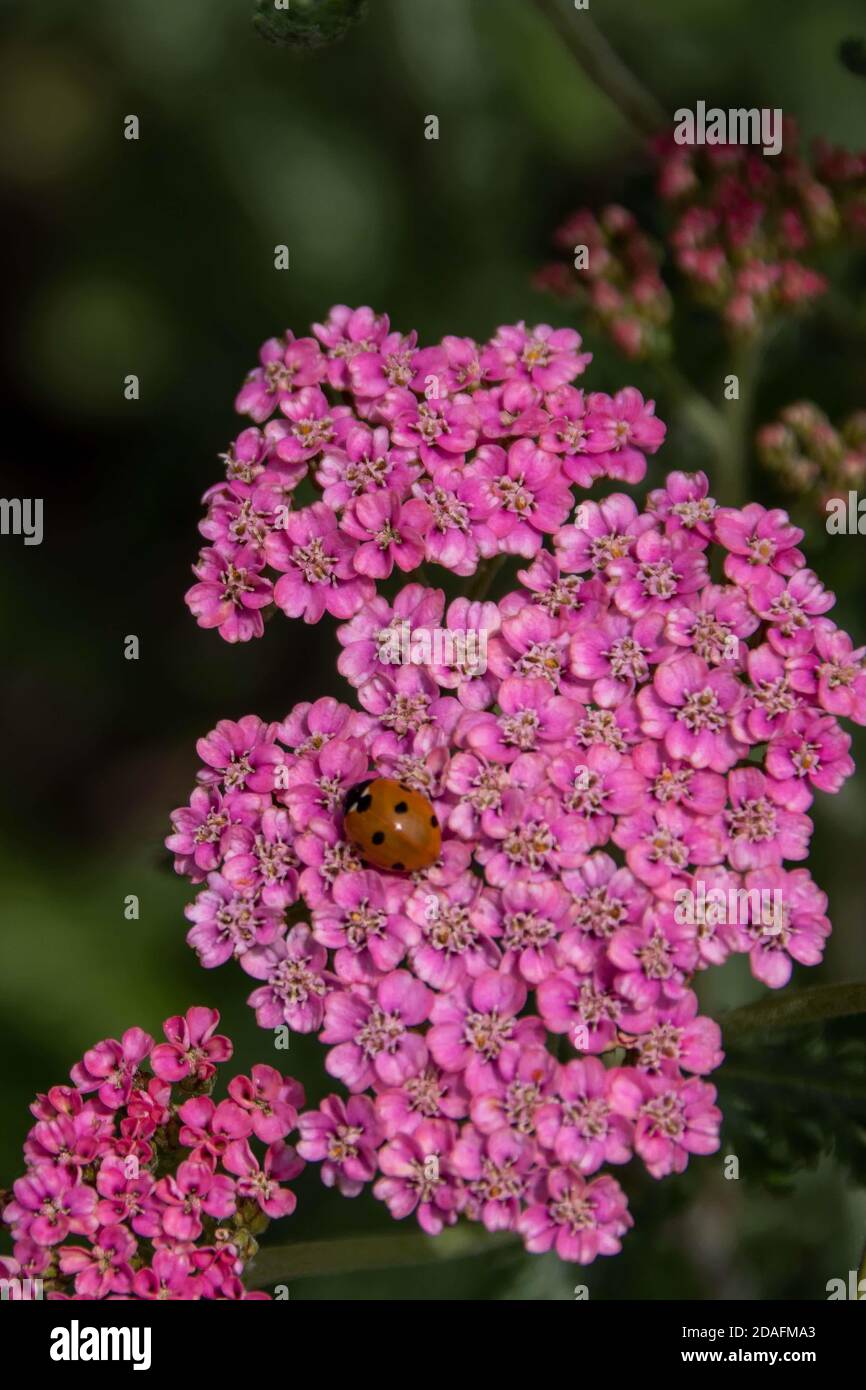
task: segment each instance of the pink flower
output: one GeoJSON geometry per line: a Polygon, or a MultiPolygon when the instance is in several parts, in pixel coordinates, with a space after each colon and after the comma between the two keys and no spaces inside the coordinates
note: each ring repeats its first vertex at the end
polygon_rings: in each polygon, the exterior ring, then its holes
{"type": "Polygon", "coordinates": [[[304,1104],[304,1089],[291,1078],[284,1077],[273,1067],[259,1064],[252,1067],[250,1077],[238,1076],[229,1081],[228,1090],[231,1104],[247,1118],[252,1132],[262,1143],[271,1144],[283,1139],[298,1124],[298,1107],[304,1104]]]}
{"type": "Polygon", "coordinates": [[[398,970],[384,976],[371,1000],[350,991],[336,991],[327,997],[325,1013],[325,1025],[320,1037],[322,1042],[334,1045],[326,1058],[325,1069],[353,1091],[363,1091],[377,1077],[386,1085],[399,1085],[422,1068],[427,1060],[427,1046],[421,1034],[409,1030],[429,1017],[433,998],[429,990],[406,971],[398,970]]]}
{"type": "Polygon", "coordinates": [[[175,868],[178,873],[188,874],[196,882],[201,882],[210,871],[215,870],[236,839],[236,827],[252,824],[257,811],[258,801],[252,795],[234,794],[225,798],[213,788],[197,787],[191,794],[188,807],[179,808],[172,813],[172,823],[175,833],[166,840],[167,847],[176,855],[175,868]]]}
{"type": "Polygon", "coordinates": [[[237,1175],[236,1191],[238,1196],[256,1202],[263,1212],[271,1218],[285,1217],[292,1214],[297,1204],[297,1198],[291,1190],[280,1186],[280,1182],[290,1180],[299,1174],[304,1165],[293,1149],[280,1140],[270,1144],[265,1155],[264,1164],[260,1165],[246,1139],[237,1139],[228,1144],[222,1163],[229,1172],[237,1175]]]}
{"type": "Polygon", "coordinates": [[[718,1150],[721,1113],[714,1104],[716,1093],[714,1087],[696,1078],[677,1080],[664,1076],[652,1076],[645,1073],[629,1073],[624,1068],[611,1084],[613,1093],[624,1110],[635,1122],[634,1147],[653,1177],[660,1178],[672,1172],[682,1172],[686,1168],[690,1154],[708,1154],[718,1150]]]}
{"type": "Polygon", "coordinates": [[[581,344],[581,337],[576,331],[569,329],[554,329],[543,323],[530,330],[521,323],[513,327],[501,327],[491,343],[506,366],[515,365],[536,385],[545,391],[550,391],[569,382],[582,373],[592,354],[580,354],[577,350],[581,344]]]}
{"type": "Polygon", "coordinates": [[[560,476],[556,457],[536,447],[527,439],[521,439],[512,444],[508,452],[496,445],[484,445],[479,449],[458,494],[468,505],[481,555],[490,556],[500,551],[532,558],[540,548],[543,534],[555,531],[564,521],[570,506],[570,490],[560,476]]]}
{"type": "Polygon", "coordinates": [[[98,1228],[95,1213],[97,1194],[93,1189],[76,1180],[67,1170],[47,1164],[40,1164],[25,1177],[17,1180],[13,1186],[13,1200],[4,1209],[4,1220],[17,1226],[21,1233],[40,1246],[53,1246],[65,1240],[68,1234],[89,1234],[98,1228]]]}
{"type": "Polygon", "coordinates": [[[199,581],[186,593],[186,602],[201,627],[217,628],[224,640],[231,642],[245,641],[263,634],[263,621],[260,610],[273,602],[271,581],[260,574],[264,560],[248,547],[241,547],[231,560],[224,560],[216,550],[204,550],[193,570],[199,581]]]}
{"type": "Polygon", "coordinates": [[[314,339],[297,339],[288,331],[283,339],[269,339],[263,346],[260,353],[260,366],[249,373],[236,399],[235,406],[239,413],[247,414],[258,423],[265,421],[296,387],[307,386],[320,380],[326,364],[314,339]]]}
{"type": "Polygon", "coordinates": [[[340,874],[333,883],[329,902],[321,906],[314,915],[314,937],[325,946],[335,950],[334,966],[341,981],[374,982],[384,974],[395,969],[403,958],[410,943],[418,937],[404,909],[408,889],[402,883],[384,880],[378,873],[363,871],[340,874]]]}
{"type": "Polygon", "coordinates": [[[522,1209],[521,1202],[528,1188],[533,1167],[532,1147],[525,1137],[505,1128],[486,1135],[471,1125],[464,1126],[451,1154],[451,1166],[463,1180],[462,1209],[484,1225],[488,1231],[515,1229],[522,1209]]]}
{"type": "Polygon", "coordinates": [[[389,430],[381,425],[372,430],[366,425],[358,424],[349,429],[342,448],[332,447],[324,451],[316,476],[325,504],[335,509],[342,509],[356,496],[385,489],[391,489],[402,495],[419,474],[420,469],[413,461],[411,451],[391,448],[389,430]]]}
{"type": "Polygon", "coordinates": [[[715,513],[715,537],[729,553],[725,560],[725,574],[733,582],[747,587],[766,579],[773,571],[785,576],[791,575],[805,563],[805,556],[796,548],[803,535],[803,531],[791,524],[786,514],[779,509],[768,511],[756,502],[740,510],[721,508],[715,513]]]}
{"type": "Polygon", "coordinates": [[[359,573],[373,579],[382,579],[390,575],[395,564],[400,570],[407,571],[417,568],[424,556],[424,535],[431,523],[431,512],[424,502],[417,500],[401,503],[398,492],[389,491],[378,493],[364,493],[348,507],[341,521],[342,530],[360,543],[353,556],[354,569],[359,573]]]}
{"type": "Polygon", "coordinates": [[[388,337],[389,321],[387,315],[376,315],[369,305],[354,309],[344,305],[336,305],[331,310],[325,322],[312,325],[315,336],[326,349],[327,367],[327,378],[330,385],[337,389],[344,389],[348,386],[350,365],[353,359],[360,354],[375,352],[388,337]]]}
{"type": "Polygon", "coordinates": [[[826,916],[827,898],[814,884],[807,870],[801,868],[788,871],[776,866],[748,872],[745,876],[745,890],[750,896],[750,907],[757,895],[758,906],[750,911],[750,920],[740,933],[739,949],[748,950],[753,976],[771,988],[781,988],[790,981],[794,961],[809,967],[820,963],[831,926],[826,916]]]}
{"type": "Polygon", "coordinates": [[[414,1212],[423,1230],[430,1235],[438,1234],[444,1226],[455,1224],[460,1193],[451,1165],[449,1155],[453,1142],[451,1126],[445,1121],[429,1120],[420,1124],[411,1135],[399,1135],[385,1144],[379,1152],[379,1165],[383,1175],[373,1186],[374,1196],[385,1202],[394,1219],[402,1219],[414,1212]]]}
{"type": "Polygon", "coordinates": [[[652,687],[646,686],[637,694],[643,732],[655,739],[663,738],[665,748],[670,757],[686,761],[698,769],[707,768],[717,772],[727,772],[746,752],[745,746],[736,739],[733,732],[733,719],[743,698],[742,690],[736,677],[720,669],[710,670],[705,661],[693,654],[661,663],[655,671],[652,687]]]}
{"type": "Polygon", "coordinates": [[[654,454],[664,441],[667,427],[655,416],[655,402],[645,402],[640,392],[628,386],[611,398],[601,393],[591,393],[587,402],[589,413],[609,418],[613,441],[610,454],[605,459],[607,475],[628,483],[640,482],[646,473],[646,454],[654,454]]]}
{"type": "Polygon", "coordinates": [[[464,1071],[467,1086],[473,1094],[492,1088],[503,1069],[521,1048],[538,1036],[537,1020],[528,1018],[518,1022],[517,1016],[525,1003],[527,992],[525,985],[514,977],[487,970],[470,985],[457,987],[449,993],[437,996],[431,1014],[433,1026],[428,1035],[430,1051],[437,1064],[450,1073],[464,1071]]]}
{"type": "Polygon", "coordinates": [[[188,1256],[179,1250],[155,1250],[150,1266],[139,1270],[133,1275],[132,1292],[136,1298],[157,1300],[172,1299],[187,1299],[195,1295],[190,1291],[195,1287],[190,1278],[192,1263],[188,1256]]]}
{"type": "Polygon", "coordinates": [[[136,1249],[136,1239],[121,1225],[106,1225],[100,1231],[97,1243],[90,1247],[65,1246],[60,1254],[59,1266],[62,1273],[75,1275],[75,1292],[86,1299],[102,1299],[111,1294],[122,1295],[131,1291],[132,1271],[128,1261],[136,1249]]]}
{"type": "Polygon", "coordinates": [[[866,648],[855,649],[849,635],[838,629],[827,620],[819,620],[814,626],[816,652],[820,660],[815,668],[818,701],[822,708],[840,717],[848,717],[858,724],[866,724],[866,670],[863,665],[866,648]]]}
{"type": "Polygon", "coordinates": [[[283,530],[271,534],[268,545],[268,561],[282,573],[274,588],[274,602],[287,616],[302,617],[309,623],[317,622],[326,611],[339,618],[350,618],[373,593],[370,581],[358,577],[354,565],[355,548],[340,530],[333,512],[323,503],[316,503],[303,511],[289,514],[283,530]]]}
{"type": "Polygon", "coordinates": [[[623,1114],[618,1113],[611,1102],[610,1087],[611,1074],[597,1058],[587,1057],[581,1060],[571,1061],[561,1068],[555,1094],[541,1109],[537,1121],[539,1139],[546,1149],[550,1149],[558,1162],[585,1175],[593,1174],[605,1163],[625,1164],[631,1157],[632,1125],[623,1114]]]}
{"type": "Polygon", "coordinates": [[[252,793],[270,791],[275,787],[276,767],[284,762],[284,755],[275,743],[272,729],[255,716],[247,716],[239,721],[222,720],[212,732],[196,743],[198,755],[210,770],[201,777],[202,782],[219,782],[224,792],[244,791],[252,793]]]}
{"type": "Polygon", "coordinates": [[[392,438],[396,444],[419,458],[436,480],[440,466],[460,465],[466,453],[476,445],[480,419],[474,406],[465,400],[458,402],[434,397],[420,401],[409,391],[395,391],[387,396],[384,413],[391,423],[392,438]]]}
{"type": "Polygon", "coordinates": [[[205,1080],[213,1075],[216,1065],[232,1057],[232,1044],[226,1036],[216,1034],[220,1016],[217,1010],[194,1006],[188,1010],[185,1016],[176,1016],[166,1021],[163,1029],[167,1042],[158,1044],[151,1051],[151,1061],[155,1074],[162,1079],[173,1082],[188,1077],[205,1080]]]}
{"type": "Polygon", "coordinates": [[[196,950],[203,967],[210,968],[223,964],[234,955],[239,958],[254,946],[269,944],[277,934],[280,920],[279,910],[262,904],[255,891],[240,893],[221,874],[208,874],[208,887],[197,895],[196,902],[185,909],[185,915],[194,925],[187,934],[187,941],[196,950]]]}
{"type": "Polygon", "coordinates": [[[598,1255],[614,1255],[621,1249],[621,1238],[633,1224],[622,1189],[614,1179],[606,1175],[588,1182],[571,1168],[555,1167],[539,1175],[534,1186],[531,1203],[520,1217],[518,1226],[530,1253],[542,1253],[554,1249],[560,1258],[585,1265],[593,1262],[598,1255]]]}
{"type": "Polygon", "coordinates": [[[464,719],[465,737],[470,747],[489,760],[504,763],[512,762],[522,754],[562,742],[573,725],[577,707],[568,699],[556,695],[549,682],[540,677],[524,678],[515,676],[505,680],[498,691],[498,702],[502,712],[498,717],[486,712],[464,719]]]}
{"type": "Polygon", "coordinates": [[[768,744],[765,763],[767,772],[778,781],[795,778],[809,783],[812,788],[831,793],[838,792],[847,778],[854,773],[854,764],[848,752],[852,741],[831,716],[822,716],[803,709],[794,711],[768,744]]]}
{"type": "Polygon", "coordinates": [[[738,768],[730,773],[728,779],[730,809],[726,814],[729,841],[728,857],[734,869],[745,870],[781,864],[784,859],[800,860],[806,857],[813,826],[809,818],[799,812],[786,809],[786,802],[789,798],[785,784],[766,778],[757,768],[738,768]]]}
{"type": "Polygon", "coordinates": [[[181,1163],[175,1175],[159,1179],[154,1194],[162,1206],[161,1225],[165,1234],[175,1240],[186,1241],[195,1240],[202,1234],[202,1215],[222,1219],[232,1214],[236,1207],[235,1186],[231,1178],[217,1174],[206,1164],[187,1160],[181,1163]]]}
{"type": "Polygon", "coordinates": [[[577,508],[575,524],[562,526],[556,536],[560,568],[567,571],[605,570],[610,563],[624,558],[632,553],[638,537],[647,527],[648,518],[639,516],[637,505],[626,494],[614,493],[599,503],[589,500],[581,502],[577,508]]]}
{"type": "Polygon", "coordinates": [[[814,618],[827,612],[835,603],[835,596],[824,588],[811,570],[801,568],[788,580],[772,571],[752,584],[750,601],[754,609],[768,624],[767,635],[771,645],[785,656],[807,651],[812,647],[813,637],[811,629],[814,618]]]}
{"type": "Polygon", "coordinates": [[[325,1186],[337,1186],[344,1196],[356,1196],[377,1172],[377,1149],[385,1135],[374,1106],[366,1096],[354,1095],[346,1102],[333,1095],[326,1098],[317,1111],[307,1111],[300,1119],[301,1139],[297,1147],[301,1158],[322,1163],[321,1175],[325,1186]]]}
{"type": "Polygon", "coordinates": [[[557,881],[531,882],[517,880],[507,883],[502,892],[502,916],[500,944],[504,954],[503,960],[504,968],[514,970],[528,985],[537,985],[557,968],[559,957],[558,941],[572,921],[573,903],[569,894],[557,881]]]}
{"type": "Polygon", "coordinates": [[[337,429],[351,427],[351,410],[347,407],[336,406],[332,411],[327,397],[319,387],[303,387],[297,394],[281,400],[280,408],[288,423],[288,429],[281,435],[274,451],[278,458],[289,465],[296,465],[314,457],[334,440],[337,429]]]}
{"type": "Polygon", "coordinates": [[[309,924],[297,923],[286,935],[263,947],[258,947],[246,953],[242,961],[243,969],[254,978],[267,982],[249,996],[249,1004],[255,1009],[257,1020],[262,1027],[273,1028],[286,1024],[299,1033],[313,1032],[320,1028],[324,1014],[328,990],[335,977],[326,971],[327,951],[315,938],[309,924]]]}
{"type": "Polygon", "coordinates": [[[617,608],[631,618],[637,618],[652,610],[667,612],[672,606],[678,606],[682,599],[702,587],[706,581],[706,557],[684,531],[677,532],[669,539],[647,530],[636,540],[632,558],[614,559],[608,567],[608,573],[618,581],[613,597],[617,608]]]}
{"type": "Polygon", "coordinates": [[[139,1064],[152,1054],[153,1039],[139,1028],[128,1029],[120,1042],[112,1039],[100,1043],[86,1052],[82,1061],[73,1067],[70,1074],[75,1084],[85,1091],[96,1090],[100,1101],[110,1109],[117,1109],[129,1100],[139,1064]]]}

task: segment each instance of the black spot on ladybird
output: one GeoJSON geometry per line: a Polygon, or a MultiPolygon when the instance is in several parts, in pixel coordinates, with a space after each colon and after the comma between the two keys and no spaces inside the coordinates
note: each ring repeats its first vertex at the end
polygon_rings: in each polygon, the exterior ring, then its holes
{"type": "Polygon", "coordinates": [[[438,827],[439,822],[437,817],[435,814],[431,816],[430,821],[431,826],[435,828],[438,827]]]}
{"type": "Polygon", "coordinates": [[[384,843],[385,837],[384,832],[380,831],[375,831],[372,836],[372,843],[375,845],[380,845],[384,843]]]}
{"type": "Polygon", "coordinates": [[[365,794],[360,797],[354,809],[361,813],[367,812],[370,808],[372,804],[372,796],[369,794],[365,794]]]}
{"type": "Polygon", "coordinates": [[[408,810],[408,805],[405,801],[401,801],[394,806],[394,810],[395,814],[405,814],[408,810]]]}
{"type": "Polygon", "coordinates": [[[396,872],[402,872],[405,867],[403,863],[398,861],[392,864],[392,870],[396,872]]]}

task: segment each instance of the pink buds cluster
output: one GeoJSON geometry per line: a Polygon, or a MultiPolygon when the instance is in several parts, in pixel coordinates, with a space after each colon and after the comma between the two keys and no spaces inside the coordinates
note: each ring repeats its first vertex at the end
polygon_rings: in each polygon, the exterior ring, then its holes
{"type": "Polygon", "coordinates": [[[866,481],[866,411],[853,412],[837,429],[822,410],[812,402],[804,401],[789,405],[781,411],[777,420],[761,428],[756,435],[757,452],[763,464],[774,473],[786,490],[802,497],[810,497],[822,514],[833,497],[847,499],[849,491],[861,489],[866,481]]]}
{"type": "MultiPolygon", "coordinates": [[[[657,194],[670,213],[663,240],[671,264],[697,299],[715,310],[733,338],[748,339],[773,317],[797,311],[823,295],[828,281],[813,265],[816,250],[843,237],[861,236],[866,226],[866,157],[819,145],[811,162],[799,151],[796,125],[786,120],[782,152],[768,157],[755,147],[738,144],[678,145],[670,135],[653,141],[657,194]]],[[[586,209],[573,214],[556,233],[555,242],[575,257],[573,265],[558,264],[540,271],[540,284],[555,291],[585,298],[619,349],[628,357],[664,356],[670,348],[665,327],[671,319],[671,303],[658,269],[659,256],[648,236],[638,228],[631,213],[613,206],[596,217],[586,209]],[[579,242],[589,249],[585,263],[577,257],[579,242]]]]}
{"type": "Polygon", "coordinates": [[[634,215],[621,205],[609,205],[597,215],[586,209],[573,213],[555,232],[554,243],[571,258],[571,264],[560,260],[543,267],[535,278],[536,287],[550,289],[561,298],[574,300],[611,339],[625,356],[636,359],[665,355],[669,348],[669,326],[673,309],[671,297],[659,272],[662,250],[640,228],[634,215]]]}

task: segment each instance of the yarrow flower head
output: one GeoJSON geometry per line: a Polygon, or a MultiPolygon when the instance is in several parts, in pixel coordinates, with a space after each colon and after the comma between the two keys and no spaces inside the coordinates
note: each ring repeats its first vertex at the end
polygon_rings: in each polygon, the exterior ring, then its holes
{"type": "Polygon", "coordinates": [[[185,598],[198,623],[233,643],[262,636],[265,616],[276,609],[314,624],[326,614],[349,620],[373,600],[381,583],[426,563],[468,578],[488,558],[504,553],[532,560],[571,512],[573,484],[584,488],[601,476],[638,483],[666,431],[648,402],[632,387],[612,397],[573,386],[591,359],[573,328],[502,326],[487,343],[447,335],[438,346],[420,347],[416,333],[393,331],[386,315],[340,305],[300,340],[290,331],[266,342],[235,401],[237,411],[251,420],[222,455],[226,475],[205,492],[206,514],[199,527],[207,543],[194,567],[196,582],[185,598]]]}
{"type": "MultiPolygon", "coordinates": [[[[635,1161],[659,1179],[717,1148],[720,1117],[709,1076],[722,1060],[720,1027],[701,1012],[695,985],[699,973],[740,952],[758,979],[776,989],[800,966],[818,963],[830,928],[826,898],[806,870],[814,794],[837,791],[854,769],[841,716],[866,724],[864,652],[828,616],[835,600],[805,563],[801,533],[781,510],[718,508],[704,474],[671,473],[641,509],[621,492],[568,513],[561,495],[576,464],[638,472],[641,452],[660,443],[660,425],[633,394],[581,401],[567,380],[579,359],[576,341],[547,330],[506,329],[482,349],[461,339],[422,351],[368,311],[338,311],[317,334],[321,379],[394,409],[391,444],[416,452],[397,467],[432,471],[426,487],[453,478],[447,452],[463,457],[456,486],[480,555],[519,555],[518,586],[498,601],[446,600],[442,591],[408,579],[390,600],[369,585],[344,612],[339,667],[357,699],[304,701],[279,722],[225,721],[199,742],[202,766],[188,806],[176,810],[169,842],[179,871],[198,887],[188,939],[207,969],[234,958],[255,985],[248,999],[261,1025],[317,1034],[326,1071],[343,1089],[300,1118],[299,1155],[322,1166],[323,1181],[352,1197],[368,1185],[398,1220],[411,1215],[431,1234],[463,1218],[521,1234],[528,1249],[583,1262],[615,1252],[632,1223],[622,1185],[606,1170],[635,1161]],[[435,861],[411,873],[374,867],[345,824],[348,792],[376,777],[425,798],[442,843],[435,861]],[[511,391],[512,422],[550,415],[537,435],[483,443],[475,414],[497,392],[511,391]],[[433,634],[483,630],[484,664],[436,649],[433,634]],[[562,439],[582,421],[606,443],[600,454],[558,452],[562,439]],[[429,403],[410,385],[435,370],[449,388],[429,403]]],[[[309,522],[364,547],[381,528],[380,568],[404,531],[415,554],[429,532],[415,514],[416,502],[369,491],[364,509],[346,501],[349,529],[311,509],[309,522]]],[[[215,1060],[208,1030],[176,1025],[157,1060],[177,1075],[198,1075],[215,1060]]],[[[135,1037],[87,1067],[108,1111],[125,1097],[142,1045],[135,1037]]],[[[318,348],[308,345],[250,383],[250,400],[296,389],[281,374],[310,373],[318,348]]]]}
{"type": "Polygon", "coordinates": [[[853,524],[849,512],[849,494],[861,492],[866,481],[866,412],[860,410],[852,413],[836,428],[825,413],[810,401],[800,401],[785,407],[775,421],[762,427],[756,435],[757,452],[762,463],[789,493],[808,499],[816,510],[824,517],[830,534],[860,532],[859,498],[855,498],[853,524]]]}
{"type": "Polygon", "coordinates": [[[25,1174],[15,1182],[2,1215],[14,1238],[13,1256],[0,1261],[5,1278],[40,1279],[48,1299],[240,1299],[269,1297],[265,1293],[248,1291],[241,1278],[270,1219],[291,1214],[297,1201],[287,1184],[302,1171],[305,1162],[285,1139],[298,1125],[305,1094],[299,1083],[268,1065],[253,1066],[250,1075],[231,1078],[225,1099],[212,1099],[216,1068],[232,1058],[232,1041],[218,1033],[218,1011],[196,1006],[164,1023],[164,1043],[135,1027],[91,1047],[71,1070],[72,1085],[58,1084],[36,1098],[31,1109],[36,1121],[24,1144],[25,1174]]]}
{"type": "Polygon", "coordinates": [[[641,229],[630,211],[617,205],[606,206],[597,216],[587,208],[576,211],[557,229],[553,242],[569,258],[543,267],[536,276],[537,286],[585,304],[593,320],[627,358],[664,357],[670,354],[671,297],[659,270],[664,256],[695,298],[718,313],[729,335],[740,340],[754,336],[771,318],[796,312],[824,295],[829,282],[814,266],[815,253],[830,242],[862,237],[866,222],[866,156],[817,145],[812,161],[799,151],[796,123],[785,119],[781,151],[767,157],[758,148],[740,143],[677,144],[672,134],[652,142],[657,194],[668,212],[663,248],[641,229]]]}

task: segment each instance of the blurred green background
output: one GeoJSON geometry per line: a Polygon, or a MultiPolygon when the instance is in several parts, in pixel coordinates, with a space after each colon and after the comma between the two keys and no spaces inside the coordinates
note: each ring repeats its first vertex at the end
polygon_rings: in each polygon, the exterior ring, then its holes
{"type": "MultiPolygon", "coordinates": [[[[169,809],[185,801],[195,773],[194,741],[221,717],[281,717],[296,700],[336,690],[333,625],[272,624],[263,641],[234,649],[194,625],[181,600],[198,546],[199,494],[220,474],[216,457],[238,428],[231,401],[263,338],[291,326],[299,335],[334,302],[369,303],[429,343],[447,332],[484,338],[505,321],[573,321],[573,316],[528,286],[558,221],[570,208],[619,198],[646,211],[650,185],[640,140],[578,69],[531,0],[373,0],[370,16],[336,46],[300,56],[261,41],[250,25],[253,0],[4,0],[0,7],[0,166],[8,307],[0,330],[9,397],[4,416],[4,495],[45,497],[45,538],[40,548],[0,539],[3,731],[0,1183],[16,1176],[33,1093],[63,1079],[85,1047],[136,1022],[155,1032],[163,1018],[195,1001],[219,1006],[242,1066],[271,1057],[244,999],[249,982],[233,964],[206,976],[184,942],[187,884],[173,875],[162,847],[169,809]],[[273,270],[275,244],[290,246],[291,270],[273,270]],[[127,373],[141,377],[141,400],[123,400],[127,373]],[[140,921],[124,920],[123,900],[140,895],[140,921]],[[123,139],[125,115],[140,117],[140,140],[123,139]],[[140,661],[123,659],[126,635],[140,637],[140,661]],[[426,115],[439,116],[440,140],[424,140],[426,115]]],[[[826,1281],[857,1265],[866,1233],[866,1198],[831,1156],[795,1177],[789,1195],[769,1195],[747,1163],[740,1182],[725,1179],[720,1156],[693,1163],[685,1178],[657,1184],[624,1174],[637,1222],[621,1257],[582,1272],[505,1248],[403,1270],[291,1280],[292,1298],[569,1298],[579,1282],[595,1297],[823,1298],[826,1281]]],[[[838,41],[866,29],[862,0],[700,0],[592,0],[592,16],[667,109],[695,103],[778,106],[799,119],[805,135],[866,147],[866,84],[839,66],[838,41]]],[[[819,803],[810,869],[829,894],[835,929],[823,968],[795,973],[795,984],[865,978],[866,770],[841,795],[819,803]]],[[[759,392],[757,420],[806,395],[835,416],[866,404],[865,344],[819,312],[774,338],[759,392]]],[[[369,1193],[352,1203],[323,1188],[314,1168],[300,1179],[298,1215],[278,1232],[281,1242],[396,1229],[369,1193]]],[[[866,629],[864,539],[833,539],[810,522],[809,557],[839,597],[838,621],[857,635],[866,629]]],[[[611,391],[630,381],[665,403],[649,368],[631,367],[587,333],[595,358],[586,383],[611,391]]],[[[687,312],[679,326],[686,367],[721,392],[711,323],[687,312]]],[[[739,960],[700,983],[706,1008],[718,1010],[762,996],[739,960]]],[[[293,1039],[287,1064],[316,1100],[325,1090],[316,1040],[293,1039]]],[[[698,444],[673,427],[647,483],[670,467],[702,466],[698,444]]],[[[854,315],[863,315],[862,261],[839,266],[854,315]]],[[[752,496],[777,501],[767,480],[753,477],[752,496]]]]}

